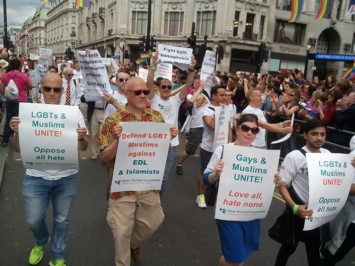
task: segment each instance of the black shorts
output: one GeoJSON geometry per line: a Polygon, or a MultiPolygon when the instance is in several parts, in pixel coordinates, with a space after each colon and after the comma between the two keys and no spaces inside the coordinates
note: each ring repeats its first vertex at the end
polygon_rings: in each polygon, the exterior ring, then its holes
{"type": "Polygon", "coordinates": [[[189,133],[188,141],[185,148],[186,153],[190,155],[194,155],[198,147],[202,140],[203,131],[203,127],[199,127],[201,128],[190,128],[189,133]]]}
{"type": "Polygon", "coordinates": [[[200,147],[200,152],[201,166],[200,170],[203,174],[205,170],[206,169],[209,162],[212,156],[213,152],[210,152],[205,150],[201,148],[200,147]]]}

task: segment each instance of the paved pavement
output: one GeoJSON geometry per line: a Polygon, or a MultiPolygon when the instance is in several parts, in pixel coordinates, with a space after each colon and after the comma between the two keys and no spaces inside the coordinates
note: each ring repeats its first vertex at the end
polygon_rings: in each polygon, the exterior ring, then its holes
{"type": "MultiPolygon", "coordinates": [[[[196,194],[196,178],[199,167],[199,158],[195,156],[188,159],[184,167],[184,176],[177,176],[174,169],[169,178],[167,189],[162,204],[166,217],[164,223],[148,242],[142,245],[142,261],[138,264],[132,262],[132,266],[217,266],[221,252],[219,239],[214,217],[214,207],[203,210],[198,208],[195,202],[196,194]]],[[[105,218],[107,209],[106,194],[107,172],[105,167],[100,160],[94,161],[90,159],[90,150],[82,155],[80,161],[80,167],[78,188],[70,216],[70,224],[67,247],[65,257],[68,266],[114,266],[114,249],[112,235],[105,218]]],[[[25,172],[19,157],[10,149],[0,193],[0,266],[26,266],[29,253],[34,244],[32,235],[25,223],[25,212],[21,193],[23,176],[25,172]]],[[[280,245],[269,238],[267,232],[284,208],[284,203],[275,197],[267,218],[262,221],[261,239],[260,243],[261,247],[260,251],[253,253],[244,264],[256,266],[273,265],[280,245]]],[[[292,266],[307,265],[304,244],[300,244],[296,252],[291,258],[288,265],[292,266]]],[[[354,251],[339,266],[355,265],[355,253],[354,251]]],[[[39,265],[47,265],[50,258],[49,246],[47,247],[42,261],[39,265]]],[[[52,209],[47,212],[49,228],[52,224],[52,209]]],[[[181,154],[184,144],[183,140],[177,151],[177,157],[181,154]]]]}

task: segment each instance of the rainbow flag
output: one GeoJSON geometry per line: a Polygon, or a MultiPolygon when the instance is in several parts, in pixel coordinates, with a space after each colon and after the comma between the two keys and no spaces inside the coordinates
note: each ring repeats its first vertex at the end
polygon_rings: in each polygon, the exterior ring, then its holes
{"type": "Polygon", "coordinates": [[[289,21],[287,22],[290,23],[299,21],[303,8],[304,2],[304,0],[292,0],[291,5],[291,17],[289,21]]]}
{"type": "Polygon", "coordinates": [[[319,11],[315,19],[326,18],[329,16],[334,0],[320,0],[321,2],[319,11]]]}
{"type": "Polygon", "coordinates": [[[342,79],[347,79],[351,77],[353,72],[355,75],[355,61],[354,59],[354,63],[352,67],[351,67],[343,74],[342,79]]]}
{"type": "Polygon", "coordinates": [[[141,58],[135,60],[137,66],[144,64],[145,60],[141,58]]]}
{"type": "Polygon", "coordinates": [[[56,2],[56,0],[40,0],[40,1],[53,3],[54,5],[56,2]]]}
{"type": "Polygon", "coordinates": [[[140,55],[142,59],[148,59],[152,57],[152,53],[149,49],[147,52],[140,55]]]}
{"type": "Polygon", "coordinates": [[[75,5],[81,7],[90,7],[90,3],[89,0],[76,0],[76,1],[75,5]]]}

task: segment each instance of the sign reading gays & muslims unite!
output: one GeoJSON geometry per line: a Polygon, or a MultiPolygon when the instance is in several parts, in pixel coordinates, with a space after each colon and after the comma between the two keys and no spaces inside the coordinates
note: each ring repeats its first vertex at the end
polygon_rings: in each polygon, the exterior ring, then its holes
{"type": "Polygon", "coordinates": [[[309,196],[308,209],[313,210],[313,215],[309,219],[305,219],[304,231],[312,230],[319,227],[335,218],[335,217],[343,207],[348,197],[354,173],[354,168],[351,164],[351,161],[354,157],[354,155],[348,154],[335,154],[329,153],[321,154],[307,153],[308,175],[313,178],[309,178],[309,196]]]}
{"type": "MultiPolygon", "coordinates": [[[[144,134],[142,131],[142,123],[134,122],[121,122],[122,128],[122,133],[119,139],[111,188],[111,192],[132,191],[160,190],[165,168],[165,162],[167,157],[170,141],[170,125],[165,123],[144,123],[144,134]]],[[[102,131],[106,130],[103,127],[102,131]]]]}
{"type": "Polygon", "coordinates": [[[64,169],[78,169],[78,135],[76,131],[78,127],[78,107],[74,106],[58,105],[42,104],[20,103],[19,110],[19,117],[21,121],[19,125],[19,139],[21,154],[23,164],[26,169],[59,170],[64,169]]]}
{"type": "Polygon", "coordinates": [[[217,200],[215,214],[215,219],[235,221],[247,221],[265,218],[269,209],[273,196],[275,186],[274,181],[274,174],[276,173],[280,154],[280,150],[266,150],[239,146],[232,144],[226,144],[223,153],[224,167],[220,177],[217,200]]]}
{"type": "Polygon", "coordinates": [[[229,124],[229,112],[228,110],[227,112],[225,107],[214,107],[215,109],[215,130],[213,146],[213,152],[218,146],[229,143],[228,142],[229,124]]]}
{"type": "Polygon", "coordinates": [[[77,57],[79,62],[86,91],[85,96],[86,101],[95,101],[103,99],[103,92],[110,93],[111,89],[108,78],[105,65],[103,64],[101,56],[97,50],[93,50],[88,54],[84,53],[86,52],[77,50],[77,57]]]}

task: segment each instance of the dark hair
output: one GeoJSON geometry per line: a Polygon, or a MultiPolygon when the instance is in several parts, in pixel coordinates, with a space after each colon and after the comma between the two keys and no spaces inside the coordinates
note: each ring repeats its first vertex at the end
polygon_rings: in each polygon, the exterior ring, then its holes
{"type": "Polygon", "coordinates": [[[10,67],[12,71],[16,70],[20,70],[19,69],[21,66],[21,61],[18,59],[12,59],[10,62],[10,67]]]}
{"type": "Polygon", "coordinates": [[[315,86],[311,85],[309,85],[307,94],[308,98],[311,98],[314,91],[318,90],[317,89],[315,86]]]}
{"type": "Polygon", "coordinates": [[[317,119],[311,119],[313,120],[308,120],[304,125],[304,132],[307,133],[311,130],[315,128],[321,127],[325,127],[323,128],[327,129],[327,125],[322,121],[317,119]]]}
{"type": "Polygon", "coordinates": [[[237,121],[237,125],[239,125],[239,126],[246,122],[249,122],[254,123],[258,126],[259,126],[258,121],[258,117],[254,114],[245,114],[241,116],[237,121]]]}
{"type": "Polygon", "coordinates": [[[228,76],[224,75],[221,75],[220,77],[220,81],[224,83],[227,83],[228,79],[228,76]]]}
{"type": "Polygon", "coordinates": [[[158,77],[155,82],[155,85],[159,87],[160,87],[161,81],[165,78],[159,77],[158,77]]]}
{"type": "Polygon", "coordinates": [[[245,96],[244,87],[242,86],[237,86],[235,91],[235,95],[232,95],[232,99],[233,103],[236,107],[237,111],[237,113],[241,113],[248,105],[249,103],[245,96]]]}
{"type": "Polygon", "coordinates": [[[226,86],[220,85],[216,85],[218,86],[214,86],[211,88],[210,95],[211,93],[211,97],[212,99],[212,95],[217,95],[218,91],[218,89],[226,89],[226,86]]]}
{"type": "Polygon", "coordinates": [[[278,74],[277,77],[278,81],[279,79],[281,84],[283,80],[284,82],[285,77],[284,74],[278,74]]]}
{"type": "Polygon", "coordinates": [[[274,93],[275,93],[279,96],[282,96],[282,92],[280,88],[274,86],[272,89],[274,93]]]}
{"type": "Polygon", "coordinates": [[[184,74],[180,74],[179,79],[183,86],[185,84],[187,76],[184,74]]]}
{"type": "Polygon", "coordinates": [[[135,72],[135,69],[133,68],[126,68],[127,71],[128,69],[128,75],[129,73],[130,72],[135,72]]]}
{"type": "Polygon", "coordinates": [[[48,70],[53,69],[55,69],[56,72],[58,72],[57,68],[54,66],[49,66],[48,70]]]}
{"type": "Polygon", "coordinates": [[[337,82],[337,86],[341,91],[343,94],[347,94],[348,95],[350,91],[351,86],[349,80],[341,79],[343,80],[341,80],[337,82]]]}
{"type": "Polygon", "coordinates": [[[330,110],[331,108],[336,106],[336,103],[338,100],[343,98],[343,96],[342,92],[338,90],[334,90],[334,91],[330,93],[333,93],[334,100],[332,102],[328,102],[328,106],[327,109],[330,110]]]}
{"type": "Polygon", "coordinates": [[[127,68],[122,68],[124,69],[119,69],[119,70],[117,74],[118,75],[120,73],[124,73],[130,75],[130,71],[135,71],[127,68]]]}
{"type": "Polygon", "coordinates": [[[254,83],[254,88],[258,83],[257,79],[254,75],[252,78],[250,78],[253,83],[254,83]]]}

